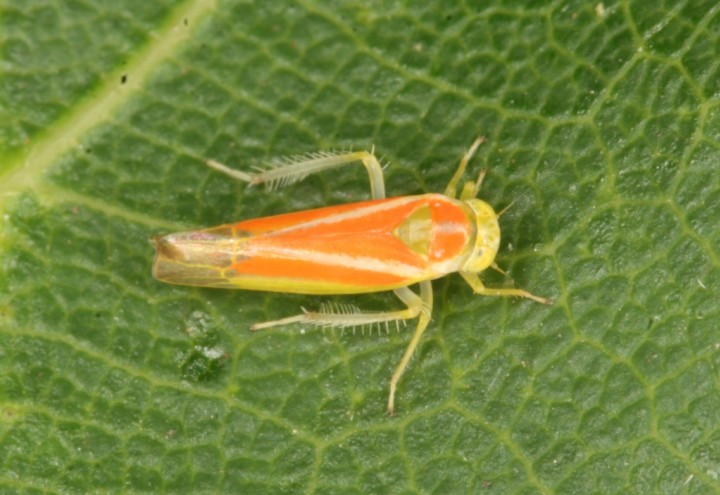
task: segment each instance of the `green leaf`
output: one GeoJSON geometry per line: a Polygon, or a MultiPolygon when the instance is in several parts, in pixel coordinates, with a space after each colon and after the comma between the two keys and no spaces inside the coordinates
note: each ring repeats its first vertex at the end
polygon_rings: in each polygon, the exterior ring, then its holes
{"type": "MultiPolygon", "coordinates": [[[[720,274],[720,99],[720,10],[715,2],[609,3],[470,2],[456,5],[374,2],[55,2],[0,2],[0,432],[0,490],[11,493],[145,492],[324,493],[707,493],[719,490],[720,412],[718,333],[720,274]],[[433,321],[400,385],[396,418],[384,414],[388,380],[413,329],[365,336],[289,328],[249,333],[249,325],[317,307],[324,298],[169,286],[152,280],[150,235],[368,198],[363,167],[318,175],[277,192],[245,187],[202,165],[210,157],[244,170],[272,157],[343,147],[374,148],[387,160],[386,185],[391,196],[443,190],[463,152],[479,134],[488,137],[469,169],[489,168],[480,196],[498,209],[514,204],[501,218],[504,239],[497,263],[511,274],[483,273],[488,286],[516,285],[555,300],[550,308],[528,301],[477,297],[457,275],[436,281],[433,321]]],[[[335,299],[370,309],[400,307],[390,294],[335,299]]]]}

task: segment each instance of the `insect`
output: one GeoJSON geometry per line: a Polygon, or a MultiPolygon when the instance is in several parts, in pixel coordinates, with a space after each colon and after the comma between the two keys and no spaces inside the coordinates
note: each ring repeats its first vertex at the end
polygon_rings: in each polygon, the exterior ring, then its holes
{"type": "Polygon", "coordinates": [[[209,159],[207,165],[236,179],[253,184],[285,185],[302,179],[312,173],[360,161],[369,173],[372,200],[242,221],[205,229],[158,236],[152,240],[156,250],[152,276],[163,282],[204,287],[244,289],[305,294],[357,294],[392,290],[406,307],[400,310],[381,312],[364,312],[353,306],[323,306],[317,311],[303,311],[297,315],[252,325],[253,330],[297,323],[336,328],[386,324],[418,318],[417,327],[390,380],[387,412],[394,415],[397,385],[431,319],[433,301],[432,280],[457,271],[477,294],[493,296],[519,296],[549,305],[549,300],[516,288],[490,288],[484,286],[478,274],[489,267],[499,269],[494,262],[500,243],[498,216],[490,205],[476,198],[485,174],[482,170],[476,181],[466,181],[456,200],[458,185],[471,158],[485,138],[479,137],[463,156],[444,193],[386,198],[382,168],[373,152],[318,153],[301,158],[289,159],[281,165],[254,173],[238,171],[209,159]],[[409,287],[418,284],[419,294],[409,287]]]}

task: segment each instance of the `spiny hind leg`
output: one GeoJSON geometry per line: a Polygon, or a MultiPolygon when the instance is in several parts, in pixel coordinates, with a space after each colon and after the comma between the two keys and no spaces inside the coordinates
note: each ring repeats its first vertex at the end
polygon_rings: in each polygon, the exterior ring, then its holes
{"type": "Polygon", "coordinates": [[[385,197],[384,179],[381,165],[373,153],[364,151],[356,152],[342,152],[338,153],[328,152],[311,153],[307,155],[287,158],[279,165],[260,169],[253,173],[244,172],[230,168],[225,165],[213,160],[206,160],[206,165],[229,176],[253,185],[265,183],[271,187],[288,185],[301,180],[311,174],[327,169],[337,167],[359,161],[363,163],[369,175],[372,195],[373,199],[381,199],[385,197]]]}
{"type": "Polygon", "coordinates": [[[420,285],[420,297],[407,287],[395,289],[394,293],[406,304],[407,308],[403,310],[384,312],[364,313],[351,306],[340,306],[333,308],[325,308],[315,312],[305,311],[301,314],[281,319],[255,324],[250,327],[253,331],[296,323],[333,328],[344,328],[401,321],[420,317],[412,338],[390,380],[390,389],[387,406],[388,415],[394,415],[395,411],[394,402],[398,383],[409,363],[422,336],[430,321],[433,302],[432,287],[430,281],[422,281],[420,285]]]}
{"type": "Polygon", "coordinates": [[[407,308],[402,310],[382,312],[363,312],[357,307],[350,305],[325,305],[318,311],[305,311],[301,314],[277,320],[255,324],[251,326],[252,331],[296,323],[307,324],[327,328],[343,328],[362,327],[368,325],[396,322],[415,318],[425,312],[424,301],[407,287],[403,287],[394,290],[395,294],[406,304],[407,308]]]}

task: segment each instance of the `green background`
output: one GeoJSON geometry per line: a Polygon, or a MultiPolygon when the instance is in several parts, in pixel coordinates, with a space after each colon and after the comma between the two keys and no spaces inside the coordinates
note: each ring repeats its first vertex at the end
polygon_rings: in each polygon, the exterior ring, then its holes
{"type": "MultiPolygon", "coordinates": [[[[3,0],[0,9],[0,493],[146,492],[325,493],[707,493],[720,490],[719,291],[720,285],[720,9],[716,1],[620,2],[295,2],[3,0]],[[360,336],[293,327],[251,334],[248,325],[317,307],[325,298],[169,286],[152,280],[150,235],[270,214],[368,198],[367,178],[361,167],[321,174],[279,191],[245,187],[202,165],[210,157],[244,170],[273,157],[330,149],[375,147],[389,164],[385,180],[390,196],[443,190],[464,150],[480,134],[488,137],[469,170],[490,169],[480,196],[499,209],[517,201],[501,220],[504,238],[498,262],[510,275],[482,274],[488,286],[519,286],[555,301],[548,307],[529,301],[475,296],[458,275],[435,281],[434,319],[399,389],[397,417],[388,418],[384,411],[389,376],[408,342],[413,323],[404,331],[360,336]]],[[[371,309],[400,307],[391,293],[332,299],[371,309]]]]}

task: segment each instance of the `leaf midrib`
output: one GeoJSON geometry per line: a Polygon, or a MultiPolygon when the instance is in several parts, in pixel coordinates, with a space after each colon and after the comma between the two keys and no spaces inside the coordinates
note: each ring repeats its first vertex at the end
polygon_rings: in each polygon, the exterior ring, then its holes
{"type": "Polygon", "coordinates": [[[25,189],[34,188],[44,181],[46,172],[58,158],[72,149],[87,132],[103,122],[138,91],[142,91],[147,79],[163,61],[170,59],[180,45],[190,38],[200,24],[201,17],[216,9],[216,0],[190,0],[180,4],[172,11],[164,25],[158,26],[148,44],[135,51],[126,64],[103,77],[104,81],[89,95],[71,108],[67,115],[48,128],[20,153],[15,154],[0,177],[0,211],[4,203],[25,189]],[[123,85],[120,81],[123,74],[130,74],[123,85]]]}

